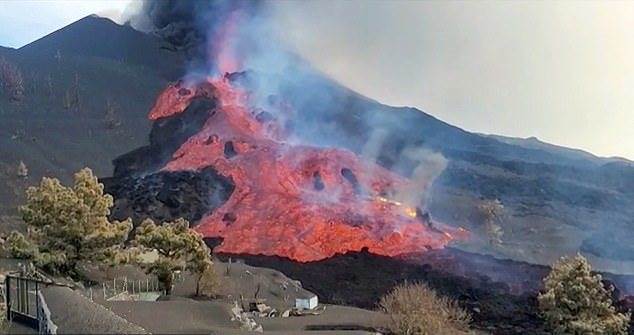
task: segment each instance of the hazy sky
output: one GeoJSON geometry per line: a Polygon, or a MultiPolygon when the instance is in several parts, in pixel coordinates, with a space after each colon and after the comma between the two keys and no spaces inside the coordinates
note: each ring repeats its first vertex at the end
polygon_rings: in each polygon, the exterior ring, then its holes
{"type": "MultiPolygon", "coordinates": [[[[343,83],[364,94],[387,104],[415,106],[443,120],[471,131],[522,137],[535,136],[552,143],[584,149],[603,156],[616,155],[634,159],[634,2],[515,2],[451,2],[395,1],[373,2],[364,0],[329,2],[275,2],[276,21],[284,27],[285,37],[305,57],[343,83]]],[[[98,1],[32,2],[0,0],[0,44],[17,47],[93,12],[118,16],[134,1],[98,1]]]]}

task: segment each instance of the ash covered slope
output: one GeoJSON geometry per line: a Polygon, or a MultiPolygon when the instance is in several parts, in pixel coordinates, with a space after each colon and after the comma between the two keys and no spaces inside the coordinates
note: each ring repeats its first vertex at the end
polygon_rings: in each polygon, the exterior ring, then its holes
{"type": "MultiPolygon", "coordinates": [[[[504,231],[508,247],[490,251],[483,243],[470,248],[535,262],[549,262],[555,253],[580,248],[613,258],[631,259],[634,252],[627,247],[632,234],[634,193],[634,169],[626,162],[603,163],[561,155],[553,151],[510,144],[468,132],[440,121],[414,108],[393,108],[363,97],[318,74],[314,74],[296,82],[288,82],[282,93],[299,111],[303,135],[323,145],[338,145],[363,154],[372,133],[368,129],[383,129],[380,144],[369,153],[382,165],[405,175],[410,173],[415,163],[401,160],[401,153],[407,148],[423,146],[442,153],[450,162],[434,185],[429,208],[435,217],[447,223],[468,228],[477,234],[483,230],[476,209],[480,198],[501,198],[506,208],[504,231]],[[312,94],[294,94],[309,89],[312,94]]],[[[0,48],[0,55],[18,67],[24,75],[24,99],[16,104],[4,90],[0,95],[0,215],[13,212],[24,186],[38,180],[41,175],[54,175],[67,178],[71,172],[87,164],[103,176],[110,174],[112,159],[126,152],[115,162],[117,167],[133,166],[135,172],[146,173],[156,172],[156,164],[168,158],[192,132],[187,127],[197,127],[196,115],[181,125],[181,120],[154,124],[153,128],[165,130],[153,133],[150,146],[130,151],[145,145],[150,126],[146,115],[158,93],[171,81],[177,79],[183,61],[177,54],[163,50],[158,39],[104,19],[88,17],[21,49],[0,48]],[[30,170],[28,179],[18,178],[16,171],[19,160],[24,160],[30,170]],[[108,129],[108,100],[113,101],[116,128],[108,129]]],[[[151,201],[159,208],[172,203],[160,216],[165,218],[180,214],[179,195],[166,186],[157,190],[162,196],[151,201]]],[[[188,207],[185,215],[195,220],[210,204],[188,207]]],[[[122,169],[119,176],[135,178],[131,170],[122,169]]],[[[137,210],[145,216],[155,214],[151,208],[137,210]]],[[[179,184],[189,177],[179,176],[179,184]]]]}
{"type": "Polygon", "coordinates": [[[418,162],[408,161],[406,153],[413,148],[423,147],[443,154],[450,162],[434,185],[428,210],[438,219],[456,226],[463,226],[476,233],[483,233],[482,219],[476,208],[481,199],[500,199],[505,206],[502,227],[506,244],[500,248],[491,248],[476,238],[467,247],[471,250],[486,251],[496,255],[538,263],[550,263],[563,253],[573,253],[579,250],[606,258],[621,260],[634,260],[634,251],[629,242],[634,236],[632,228],[634,224],[634,165],[629,161],[600,159],[588,154],[570,154],[570,150],[554,150],[551,146],[531,147],[503,142],[496,139],[468,132],[448,124],[416,109],[389,107],[361,96],[323,78],[313,77],[308,86],[288,84],[287,95],[294,104],[302,107],[296,109],[308,120],[305,124],[324,124],[324,127],[306,127],[301,133],[317,142],[342,146],[362,154],[377,136],[379,144],[370,150],[378,163],[409,177],[418,162]],[[318,93],[305,100],[293,101],[294,93],[304,90],[318,93]]]}
{"type": "Polygon", "coordinates": [[[0,48],[0,57],[21,79],[21,83],[16,81],[7,83],[7,78],[3,76],[3,86],[0,90],[0,216],[15,213],[24,187],[38,181],[41,176],[56,176],[66,180],[79,168],[89,166],[99,175],[111,175],[112,159],[143,144],[146,140],[150,125],[146,118],[146,111],[151,105],[156,94],[171,80],[178,78],[182,73],[182,61],[179,55],[161,49],[162,42],[157,38],[114,23],[108,19],[89,16],[18,49],[0,48]],[[28,178],[23,178],[16,174],[19,161],[24,161],[28,169],[28,178]]]}

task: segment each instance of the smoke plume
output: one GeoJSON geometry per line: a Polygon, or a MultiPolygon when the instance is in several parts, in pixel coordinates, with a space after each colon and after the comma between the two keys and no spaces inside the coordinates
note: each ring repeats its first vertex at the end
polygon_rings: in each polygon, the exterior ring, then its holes
{"type": "MultiPolygon", "coordinates": [[[[217,0],[191,1],[162,0],[144,2],[140,12],[131,22],[134,27],[157,33],[173,50],[186,52],[190,59],[189,75],[196,77],[216,76],[241,71],[248,71],[239,78],[251,93],[252,105],[265,111],[277,120],[288,133],[289,141],[313,146],[330,147],[343,147],[358,152],[368,161],[378,161],[382,151],[392,149],[385,144],[399,127],[394,125],[402,121],[391,114],[368,109],[364,115],[357,117],[355,129],[351,130],[342,124],[341,115],[346,115],[350,97],[359,95],[338,84],[327,76],[313,68],[294,53],[292,48],[284,43],[287,27],[282,27],[276,19],[276,4],[248,0],[228,1],[217,0]]],[[[394,167],[409,166],[404,174],[412,178],[413,182],[407,190],[395,190],[394,196],[401,202],[417,207],[424,200],[432,182],[445,169],[446,161],[442,155],[418,148],[407,148],[394,152],[395,157],[394,167]]],[[[361,103],[368,103],[370,99],[360,98],[361,103]]]]}
{"type": "Polygon", "coordinates": [[[139,13],[131,19],[131,24],[139,29],[153,32],[164,40],[168,45],[176,51],[184,51],[189,57],[194,67],[206,67],[209,71],[219,70],[220,64],[211,62],[233,61],[235,55],[226,54],[231,49],[241,47],[236,44],[241,28],[246,26],[262,11],[263,3],[251,0],[220,1],[214,0],[202,1],[157,0],[159,1],[144,1],[139,13]]]}

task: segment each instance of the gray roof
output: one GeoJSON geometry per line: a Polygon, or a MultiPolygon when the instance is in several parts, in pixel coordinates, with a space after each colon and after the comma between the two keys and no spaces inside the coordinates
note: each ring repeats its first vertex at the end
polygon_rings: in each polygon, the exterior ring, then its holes
{"type": "Polygon", "coordinates": [[[42,290],[45,301],[50,311],[53,323],[58,327],[57,334],[148,334],[148,332],[140,326],[136,325],[117,315],[103,306],[93,302],[81,294],[67,287],[55,286],[49,286],[42,290]]]}

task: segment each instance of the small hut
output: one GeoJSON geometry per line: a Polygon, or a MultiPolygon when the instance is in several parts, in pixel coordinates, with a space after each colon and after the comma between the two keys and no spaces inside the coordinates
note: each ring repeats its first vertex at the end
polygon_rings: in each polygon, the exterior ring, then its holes
{"type": "Polygon", "coordinates": [[[299,310],[303,310],[306,309],[311,310],[317,307],[318,303],[318,297],[315,295],[311,293],[306,293],[308,294],[298,296],[295,300],[295,308],[299,310]]]}

